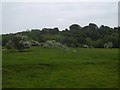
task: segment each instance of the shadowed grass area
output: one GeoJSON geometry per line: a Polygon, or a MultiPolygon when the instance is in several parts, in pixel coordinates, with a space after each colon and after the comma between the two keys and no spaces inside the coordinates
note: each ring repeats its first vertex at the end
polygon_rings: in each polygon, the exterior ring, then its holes
{"type": "Polygon", "coordinates": [[[33,47],[27,52],[21,52],[11,51],[13,52],[7,51],[3,51],[3,88],[113,88],[118,87],[118,49],[99,49],[93,48],[95,49],[80,48],[74,49],[78,52],[76,53],[73,52],[73,48],[64,49],[60,48],[49,48],[33,47]]]}

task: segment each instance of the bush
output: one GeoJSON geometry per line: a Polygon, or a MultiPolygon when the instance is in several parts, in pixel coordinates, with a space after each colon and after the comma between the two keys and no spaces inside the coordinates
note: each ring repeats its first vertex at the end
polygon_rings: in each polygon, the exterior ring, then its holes
{"type": "Polygon", "coordinates": [[[90,46],[89,48],[94,48],[94,46],[90,46]]]}
{"type": "Polygon", "coordinates": [[[104,48],[110,48],[110,50],[113,46],[113,43],[111,42],[106,43],[104,44],[104,48]]]}
{"type": "Polygon", "coordinates": [[[44,43],[41,43],[41,46],[46,48],[49,47],[47,48],[56,47],[61,47],[65,48],[65,46],[60,43],[55,41],[56,40],[48,40],[44,43]]]}
{"type": "Polygon", "coordinates": [[[44,43],[42,47],[46,48],[50,48],[50,46],[48,44],[44,43]]]}
{"type": "Polygon", "coordinates": [[[27,42],[22,42],[23,44],[24,49],[26,49],[30,48],[30,42],[26,41],[27,42]]]}
{"type": "Polygon", "coordinates": [[[36,41],[32,40],[31,42],[31,46],[40,46],[40,43],[36,41]]]}
{"type": "Polygon", "coordinates": [[[84,48],[89,48],[89,46],[87,45],[83,45],[84,48]]]}
{"type": "Polygon", "coordinates": [[[9,49],[13,49],[13,44],[11,40],[6,43],[6,48],[9,49]]]}
{"type": "Polygon", "coordinates": [[[27,41],[27,37],[25,36],[23,36],[19,34],[18,34],[11,39],[13,40],[8,41],[6,45],[6,48],[9,49],[14,49],[12,48],[19,50],[20,51],[26,49],[28,49],[30,47],[30,43],[27,41]]]}
{"type": "Polygon", "coordinates": [[[51,47],[53,47],[55,43],[55,40],[47,40],[45,43],[51,47]]]}

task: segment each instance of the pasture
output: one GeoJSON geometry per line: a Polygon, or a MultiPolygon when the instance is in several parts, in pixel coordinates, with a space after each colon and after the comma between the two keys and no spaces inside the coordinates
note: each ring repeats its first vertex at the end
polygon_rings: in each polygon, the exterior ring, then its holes
{"type": "Polygon", "coordinates": [[[118,49],[113,49],[93,48],[78,48],[74,49],[72,48],[65,49],[59,48],[47,48],[37,47],[33,47],[31,48],[27,52],[7,51],[3,51],[2,54],[2,61],[3,79],[2,77],[3,88],[117,88],[118,86],[118,49]],[[74,50],[76,51],[78,52],[74,52],[74,50]]]}

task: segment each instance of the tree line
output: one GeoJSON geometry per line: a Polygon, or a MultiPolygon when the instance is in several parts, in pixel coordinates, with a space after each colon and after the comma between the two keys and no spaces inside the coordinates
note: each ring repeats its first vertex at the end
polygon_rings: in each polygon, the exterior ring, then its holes
{"type": "Polygon", "coordinates": [[[83,27],[79,26],[81,25],[75,24],[70,25],[68,29],[67,28],[64,30],[59,30],[59,28],[58,27],[52,28],[44,28],[41,30],[37,29],[33,29],[20,32],[7,34],[2,34],[2,41],[1,40],[0,42],[2,42],[2,47],[3,46],[6,46],[7,43],[15,37],[15,35],[19,34],[27,37],[29,41],[33,40],[39,42],[39,43],[43,42],[43,43],[47,41],[48,40],[55,40],[55,41],[60,43],[69,47],[77,48],[78,47],[82,47],[86,45],[89,47],[100,48],[104,48],[105,44],[107,45],[107,43],[112,43],[112,47],[115,48],[119,48],[119,39],[120,27],[116,27],[112,28],[111,27],[102,25],[99,27],[95,24],[93,23],[89,23],[89,25],[83,27]]]}

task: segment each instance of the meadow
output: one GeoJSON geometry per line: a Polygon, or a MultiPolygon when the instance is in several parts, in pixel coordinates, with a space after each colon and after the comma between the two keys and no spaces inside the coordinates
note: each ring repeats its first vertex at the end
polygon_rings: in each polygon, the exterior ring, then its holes
{"type": "Polygon", "coordinates": [[[48,48],[36,47],[32,47],[32,48],[25,52],[9,51],[4,50],[2,53],[2,61],[3,79],[2,77],[3,88],[117,88],[118,86],[118,49],[114,49],[94,48],[69,48],[65,49],[61,48],[48,48]],[[73,50],[75,50],[78,52],[73,52],[73,50]]]}

